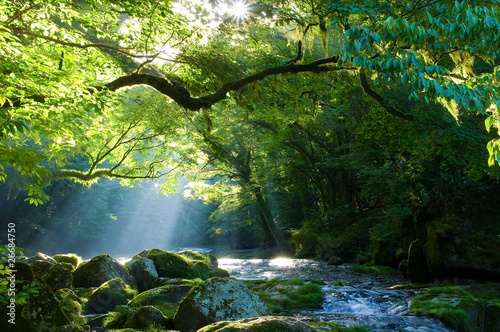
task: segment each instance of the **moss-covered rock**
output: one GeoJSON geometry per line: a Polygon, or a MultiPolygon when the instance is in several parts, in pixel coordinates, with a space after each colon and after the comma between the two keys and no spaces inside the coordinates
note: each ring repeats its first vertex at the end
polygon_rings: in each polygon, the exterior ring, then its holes
{"type": "Polygon", "coordinates": [[[190,278],[192,279],[202,277],[208,277],[208,265],[205,269],[203,262],[190,260],[184,256],[159,249],[151,249],[146,257],[154,261],[159,277],[176,278],[190,278]],[[202,275],[206,272],[206,276],[202,275]]]}
{"type": "Polygon", "coordinates": [[[216,277],[227,278],[230,276],[228,271],[224,269],[218,268],[218,267],[209,271],[209,275],[211,278],[216,277]]]}
{"type": "Polygon", "coordinates": [[[87,302],[85,312],[90,314],[99,313],[104,313],[112,310],[118,305],[123,305],[125,304],[136,295],[136,292],[127,285],[119,277],[106,282],[93,291],[87,302]]]}
{"type": "Polygon", "coordinates": [[[153,305],[162,304],[166,302],[173,303],[179,303],[186,295],[192,287],[184,285],[167,285],[145,291],[136,296],[129,302],[128,306],[145,305],[153,305]]]}
{"type": "MultiPolygon", "coordinates": [[[[54,327],[73,324],[71,319],[65,314],[60,305],[59,300],[49,286],[44,283],[39,277],[34,274],[29,265],[17,261],[14,268],[16,281],[20,281],[16,285],[16,293],[20,295],[23,291],[22,287],[26,285],[33,285],[37,292],[31,293],[27,303],[23,305],[15,305],[15,325],[16,331],[31,332],[45,332],[51,331],[54,327]]],[[[13,325],[7,321],[12,318],[7,314],[11,313],[11,308],[3,304],[0,308],[0,314],[3,319],[0,319],[0,331],[11,331],[13,325]]]]}
{"type": "Polygon", "coordinates": [[[179,305],[178,309],[174,317],[174,327],[179,330],[186,332],[195,331],[200,328],[214,322],[226,320],[235,320],[266,315],[270,312],[265,304],[256,296],[251,294],[247,286],[240,282],[235,280],[223,278],[212,278],[192,288],[179,305]]]}
{"type": "Polygon", "coordinates": [[[73,285],[76,287],[98,287],[104,283],[115,278],[120,278],[129,286],[133,287],[132,281],[126,268],[114,259],[108,255],[99,255],[88,261],[82,262],[73,273],[73,285]]]}
{"type": "Polygon", "coordinates": [[[328,259],[327,264],[330,265],[341,265],[343,264],[343,260],[340,257],[336,256],[332,256],[328,259]]]}
{"type": "Polygon", "coordinates": [[[55,294],[59,300],[60,305],[63,311],[68,317],[74,323],[81,325],[86,323],[85,319],[81,316],[82,312],[82,301],[71,289],[67,288],[63,288],[58,290],[55,294]]]}
{"type": "Polygon", "coordinates": [[[54,292],[63,288],[71,288],[73,281],[73,277],[72,273],[65,268],[62,264],[58,263],[51,267],[49,271],[41,279],[48,284],[54,292]]]}
{"type": "Polygon", "coordinates": [[[138,309],[126,322],[123,327],[125,328],[146,329],[152,324],[156,326],[160,326],[168,328],[171,328],[171,322],[168,321],[167,317],[164,316],[161,311],[156,308],[152,306],[145,306],[138,309]]]}
{"type": "Polygon", "coordinates": [[[291,317],[269,316],[264,316],[266,317],[251,318],[235,321],[224,321],[213,323],[198,330],[198,332],[234,332],[238,331],[257,332],[275,332],[279,331],[294,332],[315,332],[316,330],[309,325],[297,319],[291,317]]]}
{"type": "Polygon", "coordinates": [[[132,260],[126,263],[125,266],[130,272],[131,275],[135,278],[137,285],[139,291],[142,292],[148,289],[152,288],[153,283],[159,276],[156,269],[154,262],[150,259],[139,256],[135,256],[132,260]]]}
{"type": "Polygon", "coordinates": [[[398,269],[401,274],[403,278],[408,279],[408,261],[409,260],[405,259],[401,261],[398,267],[398,269]]]}
{"type": "Polygon", "coordinates": [[[52,258],[56,261],[60,263],[66,263],[70,264],[74,267],[73,270],[76,269],[80,262],[82,261],[81,257],[73,253],[68,253],[70,254],[60,254],[52,256],[52,258]]]}
{"type": "Polygon", "coordinates": [[[499,302],[494,303],[492,302],[487,304],[485,310],[484,327],[484,331],[487,332],[499,332],[500,330],[500,302],[499,302]]]}
{"type": "Polygon", "coordinates": [[[35,274],[39,277],[43,277],[50,269],[54,264],[51,264],[51,262],[42,260],[36,260],[29,263],[29,265],[35,274]]]}
{"type": "Polygon", "coordinates": [[[472,221],[462,216],[449,216],[449,217],[425,222],[426,242],[422,247],[431,273],[437,277],[447,278],[456,276],[470,278],[500,280],[500,236],[500,223],[492,221],[486,222],[478,217],[472,221]]]}
{"type": "Polygon", "coordinates": [[[48,262],[52,265],[54,265],[56,262],[53,258],[48,255],[45,254],[40,252],[37,252],[36,254],[28,258],[23,262],[27,264],[29,264],[28,265],[35,261],[44,261],[48,262]]]}
{"type": "Polygon", "coordinates": [[[408,255],[408,259],[407,263],[408,267],[407,272],[407,276],[412,282],[417,283],[428,282],[432,280],[432,277],[429,271],[425,255],[424,255],[420,240],[415,240],[410,246],[408,255]]]}

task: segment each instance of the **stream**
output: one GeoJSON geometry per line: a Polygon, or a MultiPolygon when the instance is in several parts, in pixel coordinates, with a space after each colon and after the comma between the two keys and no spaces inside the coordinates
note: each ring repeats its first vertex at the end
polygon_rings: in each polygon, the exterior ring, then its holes
{"type": "Polygon", "coordinates": [[[441,322],[428,318],[410,315],[408,311],[415,291],[387,289],[392,285],[409,283],[396,274],[388,276],[379,276],[353,272],[350,264],[335,266],[328,265],[324,262],[306,259],[222,259],[218,259],[219,267],[227,270],[231,277],[242,280],[251,280],[256,279],[269,280],[275,278],[286,280],[299,277],[307,281],[320,279],[325,281],[322,309],[303,311],[295,313],[291,313],[294,317],[306,322],[321,321],[338,323],[348,327],[359,325],[365,326],[376,332],[398,331],[403,332],[453,332],[454,330],[444,326],[441,322]],[[336,281],[346,281],[350,286],[334,286],[336,281]]]}

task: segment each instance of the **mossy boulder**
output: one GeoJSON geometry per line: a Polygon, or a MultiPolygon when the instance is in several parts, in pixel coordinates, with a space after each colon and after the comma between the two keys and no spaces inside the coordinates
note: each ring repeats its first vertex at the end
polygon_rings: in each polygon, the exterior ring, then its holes
{"type": "Polygon", "coordinates": [[[401,261],[398,267],[398,269],[400,272],[403,278],[408,279],[408,261],[409,260],[405,259],[401,261]]]}
{"type": "Polygon", "coordinates": [[[74,323],[81,325],[86,323],[85,319],[81,316],[82,312],[82,301],[71,289],[67,288],[63,288],[55,292],[56,296],[59,300],[60,305],[63,311],[68,317],[74,323]]]}
{"type": "Polygon", "coordinates": [[[209,275],[212,279],[212,277],[217,277],[226,278],[230,277],[229,273],[227,270],[223,269],[217,267],[209,271],[209,275]]]}
{"type": "Polygon", "coordinates": [[[77,268],[77,267],[81,261],[81,257],[75,254],[72,253],[68,254],[58,254],[51,257],[56,261],[60,263],[68,263],[72,265],[74,267],[73,270],[77,268]]]}
{"type": "Polygon", "coordinates": [[[123,327],[124,328],[147,329],[152,323],[156,326],[161,326],[169,328],[172,327],[167,318],[162,313],[160,310],[152,306],[145,306],[138,309],[126,322],[123,327]]]}
{"type": "Polygon", "coordinates": [[[431,281],[432,277],[429,271],[425,255],[424,255],[420,240],[416,240],[411,243],[409,250],[407,265],[407,276],[412,282],[417,283],[423,283],[431,281]]]}
{"type": "Polygon", "coordinates": [[[500,302],[493,303],[493,302],[487,304],[485,310],[484,327],[484,331],[487,332],[499,332],[500,330],[500,302]]]}
{"type": "Polygon", "coordinates": [[[27,259],[23,262],[29,265],[35,261],[45,261],[53,265],[57,262],[51,257],[50,256],[40,252],[37,252],[36,254],[27,258],[25,258],[27,259]]]}
{"type": "Polygon", "coordinates": [[[129,286],[125,284],[123,280],[119,278],[115,278],[106,282],[96,289],[94,290],[87,303],[85,312],[91,314],[108,312],[113,310],[118,305],[123,305],[133,298],[136,293],[129,286]]]}
{"type": "MultiPolygon", "coordinates": [[[[17,261],[14,268],[16,281],[20,281],[16,285],[16,293],[19,294],[23,293],[22,287],[26,285],[32,285],[36,288],[36,292],[31,293],[29,298],[25,304],[15,306],[15,330],[26,332],[45,332],[52,331],[54,327],[73,324],[71,320],[64,312],[60,305],[59,300],[49,286],[44,283],[32,270],[29,265],[17,261]]],[[[0,331],[11,331],[13,325],[7,321],[13,317],[8,316],[12,309],[4,305],[0,305],[0,312],[2,319],[0,319],[0,331]]]]}
{"type": "Polygon", "coordinates": [[[148,289],[152,288],[153,283],[159,276],[154,263],[151,259],[139,256],[135,256],[132,260],[126,263],[125,266],[129,271],[131,275],[135,278],[137,285],[139,291],[142,292],[148,289]]]}
{"type": "Polygon", "coordinates": [[[341,265],[343,264],[343,260],[340,257],[336,256],[332,256],[328,259],[327,264],[330,265],[341,265]]]}
{"type": "Polygon", "coordinates": [[[175,303],[179,303],[186,295],[192,287],[184,285],[167,285],[145,291],[136,296],[129,302],[128,306],[143,305],[153,305],[162,304],[166,302],[175,303]]]}
{"type": "Polygon", "coordinates": [[[208,272],[208,267],[203,267],[205,264],[200,261],[193,261],[181,255],[158,249],[151,249],[146,257],[154,261],[159,277],[176,278],[194,278],[203,277],[203,273],[208,272]]]}
{"type": "Polygon", "coordinates": [[[29,265],[35,274],[39,277],[41,277],[45,275],[55,263],[53,265],[51,262],[42,260],[36,260],[29,263],[29,265]]]}
{"type": "Polygon", "coordinates": [[[82,262],[73,273],[73,285],[76,287],[98,287],[104,283],[115,278],[120,278],[128,285],[132,287],[133,284],[128,272],[127,269],[109,255],[104,254],[95,257],[88,261],[82,262]]]}
{"type": "Polygon", "coordinates": [[[195,331],[202,327],[214,322],[228,320],[236,320],[267,315],[269,311],[266,305],[256,296],[251,294],[247,286],[241,282],[232,279],[220,278],[212,278],[192,288],[181,302],[174,317],[174,327],[180,331],[189,332],[195,331]]]}
{"type": "Polygon", "coordinates": [[[275,332],[279,331],[294,332],[314,332],[317,330],[305,323],[295,318],[290,317],[270,316],[264,316],[266,317],[251,318],[235,321],[224,321],[213,323],[198,330],[198,332],[234,332],[238,331],[257,332],[275,332]]]}
{"type": "Polygon", "coordinates": [[[41,279],[48,284],[54,292],[63,288],[71,288],[73,281],[73,276],[71,272],[67,270],[63,264],[57,263],[52,266],[49,270],[41,279]]]}
{"type": "Polygon", "coordinates": [[[434,275],[441,278],[460,277],[480,279],[487,279],[495,281],[500,280],[500,236],[500,223],[492,220],[486,222],[478,216],[473,221],[461,216],[451,216],[430,221],[424,224],[426,239],[423,249],[430,271],[434,275]]]}

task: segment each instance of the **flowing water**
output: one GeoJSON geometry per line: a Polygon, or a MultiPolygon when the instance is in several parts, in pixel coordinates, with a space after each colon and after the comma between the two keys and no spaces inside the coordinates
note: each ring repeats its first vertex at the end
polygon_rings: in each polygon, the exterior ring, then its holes
{"type": "Polygon", "coordinates": [[[231,277],[242,280],[262,279],[266,280],[277,278],[284,280],[299,277],[307,281],[316,279],[325,280],[323,308],[319,310],[311,310],[292,314],[297,318],[307,322],[317,321],[336,322],[348,327],[359,325],[367,326],[374,332],[398,331],[403,332],[451,332],[455,331],[446,327],[439,321],[410,315],[409,308],[414,293],[410,291],[387,289],[392,285],[406,283],[397,274],[389,276],[377,276],[352,272],[351,265],[331,266],[319,261],[303,259],[219,259],[219,267],[228,270],[231,277]],[[337,281],[346,282],[352,286],[334,286],[337,281]]]}

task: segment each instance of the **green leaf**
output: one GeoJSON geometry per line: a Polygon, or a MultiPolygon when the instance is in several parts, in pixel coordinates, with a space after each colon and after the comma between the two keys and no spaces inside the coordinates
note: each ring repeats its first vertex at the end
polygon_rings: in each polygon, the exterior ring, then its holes
{"type": "Polygon", "coordinates": [[[493,117],[490,116],[485,119],[485,126],[487,131],[490,132],[490,129],[491,127],[494,123],[495,122],[493,117]]]}

